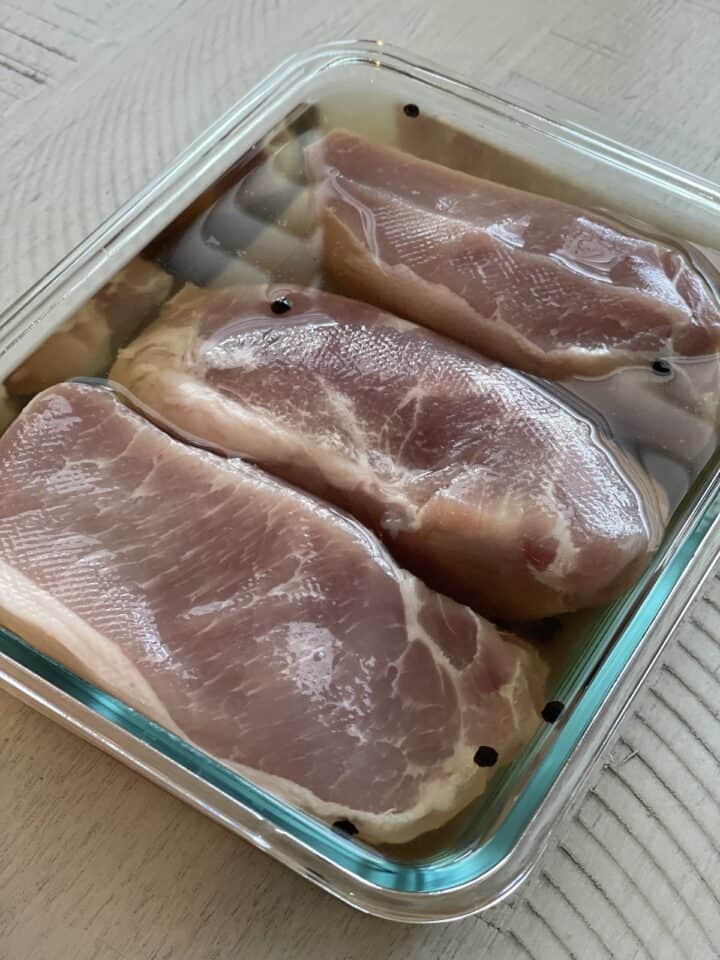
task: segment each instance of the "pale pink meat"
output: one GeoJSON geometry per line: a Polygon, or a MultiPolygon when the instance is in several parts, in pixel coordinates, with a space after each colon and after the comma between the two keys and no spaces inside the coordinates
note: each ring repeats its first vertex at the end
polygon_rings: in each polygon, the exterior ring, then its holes
{"type": "Polygon", "coordinates": [[[28,397],[67,379],[99,376],[107,372],[119,347],[123,345],[147,322],[155,315],[172,290],[173,278],[158,266],[142,257],[135,257],[93,297],[70,317],[29,357],[7,378],[6,389],[10,395],[28,397]]]}
{"type": "Polygon", "coordinates": [[[473,762],[478,746],[494,747],[503,763],[522,745],[537,725],[545,671],[538,657],[469,610],[433,592],[396,565],[375,538],[352,519],[241,461],[231,461],[181,444],[125,406],[109,389],[66,383],[34,399],[0,442],[0,623],[70,668],[278,795],[332,821],[350,818],[364,839],[402,841],[445,821],[483,789],[489,772],[473,762]]]}
{"type": "Polygon", "coordinates": [[[662,534],[666,503],[644,471],[585,420],[528,378],[415,325],[362,303],[314,290],[282,286],[207,292],[189,287],[169,302],[156,322],[120,354],[110,376],[177,429],[227,451],[252,459],[272,472],[348,510],[379,534],[402,564],[436,588],[494,618],[531,619],[605,602],[630,585],[647,564],[662,534]]]}
{"type": "Polygon", "coordinates": [[[609,220],[567,204],[462,173],[369,141],[338,129],[305,150],[310,176],[317,184],[324,232],[326,268],[341,291],[433,328],[512,366],[550,378],[602,374],[623,365],[652,361],[661,356],[697,356],[715,353],[720,346],[720,308],[702,279],[677,249],[633,234],[609,220]]]}

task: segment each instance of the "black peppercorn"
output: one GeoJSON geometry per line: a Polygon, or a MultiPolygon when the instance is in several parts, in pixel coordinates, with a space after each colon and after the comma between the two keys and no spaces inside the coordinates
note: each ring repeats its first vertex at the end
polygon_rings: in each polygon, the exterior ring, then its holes
{"type": "Polygon", "coordinates": [[[658,359],[653,362],[652,369],[657,375],[664,376],[669,376],[672,372],[672,366],[666,359],[658,359]]]}
{"type": "Polygon", "coordinates": [[[342,819],[334,822],[333,827],[336,830],[349,836],[355,836],[358,832],[357,828],[349,819],[342,819]]]}
{"type": "Polygon", "coordinates": [[[564,705],[562,702],[553,700],[546,703],[541,713],[543,719],[547,722],[553,724],[559,717],[564,709],[564,705]]]}
{"type": "Polygon", "coordinates": [[[474,762],[480,767],[492,767],[497,763],[498,757],[498,752],[493,748],[489,746],[481,746],[476,750],[474,757],[474,762]]]}
{"type": "Polygon", "coordinates": [[[288,297],[284,296],[275,299],[271,304],[271,309],[274,314],[281,315],[289,311],[292,307],[292,302],[288,297]]]}

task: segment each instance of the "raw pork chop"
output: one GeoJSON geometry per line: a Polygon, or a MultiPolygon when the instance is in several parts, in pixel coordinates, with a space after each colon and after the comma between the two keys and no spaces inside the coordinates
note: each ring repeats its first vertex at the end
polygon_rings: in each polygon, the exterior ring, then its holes
{"type": "Polygon", "coordinates": [[[152,318],[173,287],[173,279],[153,263],[138,257],[133,260],[43,343],[7,380],[8,393],[18,396],[31,396],[56,383],[75,377],[100,375],[108,370],[118,347],[122,345],[147,321],[152,318]]]}
{"type": "Polygon", "coordinates": [[[121,353],[109,376],[179,429],[229,451],[256,460],[271,471],[349,510],[383,537],[401,562],[435,587],[496,618],[535,618],[604,602],[631,584],[646,564],[661,535],[664,510],[648,477],[613,445],[597,436],[591,426],[530,380],[422,328],[361,303],[314,290],[262,287],[210,292],[187,288],[167,304],[157,321],[121,353]]]}
{"type": "Polygon", "coordinates": [[[371,534],[347,516],[247,465],[182,445],[127,408],[110,390],[67,383],[36,398],[0,441],[0,622],[51,656],[272,791],[330,820],[350,818],[366,839],[402,841],[443,822],[483,789],[488,773],[472,761],[479,746],[490,746],[506,760],[535,729],[545,671],[538,657],[515,642],[506,642],[491,624],[456,603],[433,592],[397,566],[371,534]]]}
{"type": "Polygon", "coordinates": [[[0,382],[0,435],[6,429],[19,412],[20,408],[20,402],[8,396],[5,388],[0,382]]]}
{"type": "Polygon", "coordinates": [[[720,346],[720,309],[701,279],[677,250],[629,233],[610,221],[561,202],[470,176],[337,130],[306,150],[310,175],[322,184],[319,193],[324,213],[326,265],[343,291],[433,328],[510,365],[548,378],[600,374],[627,364],[651,361],[662,355],[697,356],[716,352],[720,346]]]}

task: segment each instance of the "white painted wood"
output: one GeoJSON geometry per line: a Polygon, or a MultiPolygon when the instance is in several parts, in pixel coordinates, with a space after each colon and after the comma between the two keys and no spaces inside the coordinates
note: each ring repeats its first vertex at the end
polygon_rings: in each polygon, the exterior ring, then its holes
{"type": "MultiPolygon", "coordinates": [[[[116,763],[5,696],[0,696],[0,960],[265,960],[287,957],[339,960],[492,958],[710,960],[720,955],[720,585],[716,577],[692,609],[659,670],[622,728],[620,741],[577,812],[564,826],[531,883],[512,900],[477,919],[425,929],[394,925],[357,915],[116,763]]],[[[359,35],[389,39],[510,94],[553,109],[710,177],[720,178],[720,2],[716,0],[505,0],[501,3],[455,0],[433,5],[417,0],[360,0],[352,5],[323,0],[0,0],[0,306],[10,301],[153,175],[216,116],[290,51],[326,40],[359,35]]]]}

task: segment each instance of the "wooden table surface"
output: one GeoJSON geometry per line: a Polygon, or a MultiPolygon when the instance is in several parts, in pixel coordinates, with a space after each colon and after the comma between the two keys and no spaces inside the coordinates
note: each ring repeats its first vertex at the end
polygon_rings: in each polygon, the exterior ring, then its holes
{"type": "MultiPolygon", "coordinates": [[[[576,814],[558,829],[553,845],[529,884],[508,903],[461,923],[424,928],[392,924],[356,914],[112,760],[4,695],[0,695],[0,960],[221,960],[281,958],[352,960],[462,958],[633,958],[710,960],[720,955],[720,585],[714,578],[684,620],[669,652],[623,725],[618,743],[576,814]]],[[[720,0],[449,0],[436,5],[418,0],[360,0],[353,5],[319,0],[0,0],[0,305],[10,301],[162,167],[212,120],[289,52],[326,40],[354,36],[383,37],[502,91],[557,111],[707,176],[720,178],[720,0]]]]}

